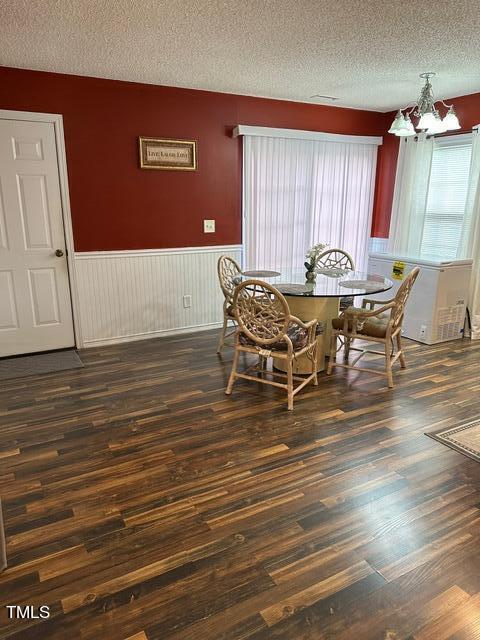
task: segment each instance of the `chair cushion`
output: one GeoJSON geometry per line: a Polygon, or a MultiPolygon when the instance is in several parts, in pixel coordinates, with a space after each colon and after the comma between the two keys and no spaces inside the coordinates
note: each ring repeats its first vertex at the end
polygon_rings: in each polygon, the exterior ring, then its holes
{"type": "MultiPolygon", "coordinates": [[[[371,317],[366,319],[362,326],[357,328],[356,334],[380,338],[384,338],[386,336],[386,332],[390,316],[389,314],[382,314],[379,316],[371,317]]],[[[337,330],[343,330],[344,322],[344,317],[333,318],[332,322],[333,328],[337,330]]],[[[348,331],[353,333],[353,324],[351,319],[348,324],[348,331]]]]}
{"type": "Polygon", "coordinates": [[[346,309],[351,306],[354,306],[354,297],[352,296],[341,297],[340,300],[339,305],[340,311],[344,311],[346,309]]]}
{"type": "MultiPolygon", "coordinates": [[[[300,326],[295,323],[291,323],[288,328],[286,333],[292,342],[293,350],[297,351],[305,347],[308,342],[308,330],[300,326]]],[[[273,351],[287,351],[287,342],[282,339],[275,343],[269,345],[265,345],[263,348],[273,351]]],[[[239,339],[240,343],[245,346],[256,346],[261,347],[261,345],[252,340],[245,334],[241,332],[239,339]]]]}

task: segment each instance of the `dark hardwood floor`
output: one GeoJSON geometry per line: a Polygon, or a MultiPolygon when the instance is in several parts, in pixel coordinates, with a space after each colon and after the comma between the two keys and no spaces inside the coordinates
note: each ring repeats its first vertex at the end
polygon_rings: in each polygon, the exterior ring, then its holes
{"type": "Polygon", "coordinates": [[[396,389],[389,391],[380,377],[337,370],[331,378],[321,375],[318,388],[310,387],[296,397],[294,412],[288,412],[283,392],[239,380],[231,397],[223,395],[232,355],[227,348],[222,358],[215,356],[216,331],[82,351],[85,368],[0,383],[0,495],[3,501],[10,567],[0,576],[0,638],[126,640],[308,640],[479,640],[480,636],[480,465],[423,434],[480,415],[480,344],[461,341],[430,347],[409,343],[407,350],[408,370],[395,369],[396,389]],[[50,605],[51,619],[7,620],[5,604],[50,605]]]}

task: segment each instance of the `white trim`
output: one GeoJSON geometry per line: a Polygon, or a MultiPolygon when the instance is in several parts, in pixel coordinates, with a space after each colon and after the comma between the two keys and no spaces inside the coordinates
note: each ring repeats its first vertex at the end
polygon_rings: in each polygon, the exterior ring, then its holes
{"type": "Polygon", "coordinates": [[[19,120],[35,122],[44,122],[49,123],[56,122],[60,118],[61,120],[62,116],[59,114],[50,113],[30,112],[26,111],[4,110],[0,110],[0,119],[13,120],[19,120]]]}
{"type": "Polygon", "coordinates": [[[236,137],[243,135],[282,138],[287,138],[322,141],[345,143],[369,144],[378,146],[383,144],[383,138],[375,136],[364,136],[337,134],[314,131],[274,128],[243,125],[236,125],[231,136],[236,137]]]}
{"type": "Polygon", "coordinates": [[[77,349],[83,346],[80,318],[80,312],[78,290],[74,265],[74,247],[68,179],[63,123],[63,118],[61,114],[6,110],[0,110],[0,119],[52,123],[54,128],[57,152],[60,192],[61,197],[68,268],[72,309],[72,315],[76,345],[77,349]]]}
{"type": "Polygon", "coordinates": [[[242,140],[242,160],[241,171],[242,189],[241,193],[242,219],[242,235],[241,264],[241,268],[244,269],[246,268],[246,251],[247,213],[245,204],[247,200],[247,193],[245,181],[246,152],[245,148],[246,144],[246,140],[242,140]]]}
{"type": "Polygon", "coordinates": [[[166,337],[174,335],[179,335],[193,333],[198,331],[218,329],[222,326],[222,322],[197,325],[193,325],[189,327],[153,331],[131,335],[117,336],[113,338],[104,338],[86,340],[84,344],[84,348],[89,348],[143,340],[159,337],[166,337]]]}
{"type": "Polygon", "coordinates": [[[74,256],[76,260],[115,258],[144,257],[160,255],[175,255],[189,253],[215,253],[237,251],[242,250],[242,245],[218,245],[213,246],[173,248],[151,249],[122,250],[102,251],[75,252],[74,256]]]}

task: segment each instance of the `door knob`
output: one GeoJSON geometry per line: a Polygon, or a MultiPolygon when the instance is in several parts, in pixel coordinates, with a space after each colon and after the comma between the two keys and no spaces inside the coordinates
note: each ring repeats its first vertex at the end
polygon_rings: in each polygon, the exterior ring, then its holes
{"type": "Polygon", "coordinates": [[[58,257],[62,257],[64,254],[63,250],[59,249],[58,248],[55,252],[55,255],[58,257]]]}

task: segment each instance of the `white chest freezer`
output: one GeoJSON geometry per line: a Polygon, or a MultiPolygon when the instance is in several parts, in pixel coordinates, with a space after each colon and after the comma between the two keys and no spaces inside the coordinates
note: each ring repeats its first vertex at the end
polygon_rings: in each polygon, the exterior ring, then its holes
{"type": "Polygon", "coordinates": [[[370,297],[381,299],[389,299],[393,297],[407,274],[416,266],[420,266],[420,271],[409,298],[406,308],[403,326],[403,336],[427,344],[432,344],[461,338],[463,333],[473,260],[435,261],[383,253],[369,253],[368,273],[382,275],[391,279],[395,286],[387,292],[370,297]]]}

